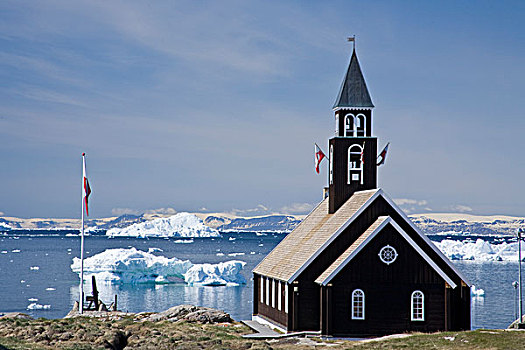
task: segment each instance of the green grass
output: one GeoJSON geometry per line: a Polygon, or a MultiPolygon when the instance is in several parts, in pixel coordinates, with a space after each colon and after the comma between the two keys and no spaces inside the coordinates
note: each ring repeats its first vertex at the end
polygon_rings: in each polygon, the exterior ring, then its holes
{"type": "Polygon", "coordinates": [[[289,338],[268,341],[242,338],[242,334],[252,333],[246,326],[238,324],[205,324],[181,322],[135,322],[129,318],[118,321],[105,321],[97,319],[33,320],[0,320],[0,350],[11,349],[51,349],[90,350],[103,349],[103,340],[112,340],[112,335],[118,330],[132,332],[127,349],[252,349],[313,349],[315,344],[315,349],[525,349],[525,331],[483,330],[464,332],[446,332],[430,334],[416,333],[403,338],[391,339],[369,342],[359,342],[336,339],[326,340],[318,338],[305,339],[289,338]],[[66,340],[60,339],[68,332],[72,337],[66,340]],[[41,337],[44,333],[48,337],[41,337]]]}

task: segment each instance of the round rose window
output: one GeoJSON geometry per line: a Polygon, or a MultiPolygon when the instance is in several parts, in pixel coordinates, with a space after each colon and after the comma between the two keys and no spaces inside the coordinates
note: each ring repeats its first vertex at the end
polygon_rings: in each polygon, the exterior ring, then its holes
{"type": "Polygon", "coordinates": [[[387,245],[380,250],[379,254],[380,260],[386,264],[390,264],[395,261],[397,257],[397,253],[395,249],[391,246],[387,245]]]}

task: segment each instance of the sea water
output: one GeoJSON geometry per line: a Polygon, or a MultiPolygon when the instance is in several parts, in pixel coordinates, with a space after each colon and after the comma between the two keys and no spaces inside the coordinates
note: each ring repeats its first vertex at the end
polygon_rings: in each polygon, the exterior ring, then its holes
{"type": "MultiPolygon", "coordinates": [[[[251,319],[253,293],[251,271],[286,235],[280,234],[228,233],[215,238],[194,238],[190,240],[156,238],[152,239],[124,238],[111,238],[97,235],[85,237],[85,257],[93,256],[107,249],[132,247],[170,258],[188,259],[193,263],[216,263],[231,260],[240,260],[246,262],[243,273],[249,283],[243,286],[190,286],[184,283],[166,284],[109,285],[98,282],[99,298],[108,305],[114,300],[114,295],[118,295],[118,309],[131,312],[161,311],[178,304],[193,304],[225,310],[236,320],[251,319]]],[[[78,236],[66,236],[67,232],[55,231],[12,231],[0,237],[0,312],[23,312],[35,317],[58,318],[65,316],[71,309],[79,294],[79,278],[71,269],[72,259],[79,256],[80,241],[78,236]]],[[[477,288],[485,289],[485,296],[472,298],[472,328],[506,328],[516,317],[516,292],[511,283],[517,279],[517,263],[503,262],[489,262],[453,261],[456,265],[477,288]]],[[[84,290],[86,295],[91,294],[91,281],[85,281],[84,290]]]]}

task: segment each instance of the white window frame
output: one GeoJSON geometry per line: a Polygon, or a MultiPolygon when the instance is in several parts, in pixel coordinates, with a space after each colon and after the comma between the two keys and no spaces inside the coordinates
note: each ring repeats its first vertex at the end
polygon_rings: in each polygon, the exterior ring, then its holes
{"type": "Polygon", "coordinates": [[[356,289],[352,292],[351,303],[351,318],[354,320],[364,320],[365,318],[365,293],[360,289],[356,289]],[[358,300],[355,298],[359,298],[358,293],[361,293],[360,297],[362,298],[362,303],[361,316],[360,316],[355,312],[356,310],[355,309],[356,305],[355,304],[358,300]]]}
{"type": "Polygon", "coordinates": [[[277,304],[277,308],[280,312],[282,309],[282,282],[280,281],[278,281],[278,295],[277,304]]]}
{"type": "Polygon", "coordinates": [[[333,184],[333,145],[330,145],[329,158],[329,180],[330,184],[333,184]]]}
{"type": "Polygon", "coordinates": [[[268,306],[270,305],[270,280],[268,277],[266,280],[266,299],[265,301],[268,306]]]}
{"type": "Polygon", "coordinates": [[[285,313],[288,313],[288,298],[289,300],[288,293],[289,287],[287,283],[285,285],[284,298],[285,296],[285,313]]]}
{"type": "Polygon", "coordinates": [[[351,161],[352,155],[360,154],[363,152],[363,148],[361,145],[357,144],[352,144],[348,149],[348,160],[347,164],[348,168],[347,181],[348,184],[352,183],[352,179],[351,172],[354,171],[360,171],[360,183],[363,184],[363,173],[364,175],[363,168],[364,170],[363,161],[362,163],[360,159],[359,161],[359,166],[355,166],[354,163],[356,163],[351,161]],[[352,151],[353,148],[357,148],[359,150],[358,152],[352,151]]]}
{"type": "Polygon", "coordinates": [[[338,136],[339,136],[339,114],[336,114],[335,117],[335,135],[338,136]]]}
{"type": "Polygon", "coordinates": [[[276,282],[274,278],[272,281],[272,287],[271,291],[272,295],[271,296],[271,304],[272,308],[275,308],[275,304],[276,298],[275,299],[276,286],[276,282]]]}
{"type": "Polygon", "coordinates": [[[417,290],[413,292],[412,291],[410,302],[411,307],[410,311],[411,315],[411,321],[424,321],[425,319],[424,315],[425,311],[424,294],[421,290],[417,290]],[[419,307],[415,305],[419,298],[420,294],[421,306],[419,307]],[[418,309],[420,309],[420,312],[418,312],[418,309]]]}
{"type": "Polygon", "coordinates": [[[386,245],[380,249],[380,251],[378,254],[379,257],[382,262],[388,265],[394,262],[397,258],[398,254],[395,248],[389,245],[386,245]],[[393,254],[391,260],[386,260],[383,255],[383,254],[385,250],[391,250],[393,254]]]}
{"type": "Polygon", "coordinates": [[[260,302],[263,303],[264,303],[264,277],[262,276],[260,276],[260,302]]]}
{"type": "Polygon", "coordinates": [[[350,113],[345,116],[344,123],[344,136],[347,137],[355,137],[356,135],[355,121],[355,117],[354,115],[350,113]],[[349,126],[349,121],[353,122],[352,123],[351,128],[347,128],[348,124],[349,126]],[[351,136],[350,134],[351,132],[351,136]]]}
{"type": "Polygon", "coordinates": [[[359,124],[361,129],[363,130],[363,136],[361,137],[366,137],[367,133],[366,126],[366,117],[364,114],[360,113],[354,119],[354,133],[355,137],[359,137],[358,134],[358,129],[357,125],[359,124]],[[362,117],[362,119],[358,119],[361,117],[362,117]]]}

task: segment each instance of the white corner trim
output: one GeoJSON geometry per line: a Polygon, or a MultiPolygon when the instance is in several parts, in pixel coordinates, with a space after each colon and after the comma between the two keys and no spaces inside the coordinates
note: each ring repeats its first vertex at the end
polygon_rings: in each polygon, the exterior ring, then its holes
{"type": "Polygon", "coordinates": [[[401,235],[423,258],[452,288],[456,288],[457,284],[447,275],[439,267],[423,250],[391,217],[387,217],[387,219],[382,222],[354,251],[326,278],[321,283],[322,285],[326,285],[360,252],[387,224],[391,224],[401,235]]]}
{"type": "Polygon", "coordinates": [[[361,215],[361,214],[376,198],[383,193],[383,189],[372,189],[374,190],[358,191],[361,192],[376,191],[376,193],[371,197],[350,217],[330,238],[309,258],[290,278],[286,283],[292,283],[312,262],[343,232],[355,219],[361,215]]]}
{"type": "Polygon", "coordinates": [[[396,211],[405,221],[409,223],[409,224],[422,238],[446,263],[470,288],[471,282],[464,276],[438,248],[412,221],[386,193],[382,193],[383,197],[396,211]]]}

